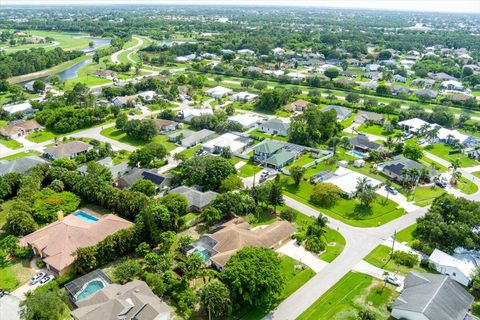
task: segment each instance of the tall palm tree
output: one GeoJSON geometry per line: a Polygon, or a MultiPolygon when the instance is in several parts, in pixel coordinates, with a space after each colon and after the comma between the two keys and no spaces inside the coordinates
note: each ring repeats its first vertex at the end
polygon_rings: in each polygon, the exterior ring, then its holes
{"type": "Polygon", "coordinates": [[[395,143],[392,137],[387,137],[387,139],[383,141],[383,143],[384,147],[388,150],[391,150],[395,145],[395,143]]]}
{"type": "Polygon", "coordinates": [[[426,123],[424,124],[419,128],[418,132],[418,136],[422,137],[426,135],[426,134],[430,128],[430,124],[426,123]]]}
{"type": "Polygon", "coordinates": [[[351,145],[350,141],[348,137],[345,136],[340,139],[340,144],[344,149],[348,149],[352,146],[351,145]]]}
{"type": "Polygon", "coordinates": [[[336,152],[337,146],[340,142],[340,138],[336,136],[334,136],[328,140],[328,144],[333,150],[333,155],[336,155],[336,152]]]}
{"type": "Polygon", "coordinates": [[[451,160],[451,164],[449,168],[450,169],[452,169],[452,174],[450,183],[453,185],[454,185],[457,183],[457,179],[456,178],[457,174],[456,174],[458,169],[460,168],[461,164],[460,159],[458,158],[451,160]]]}
{"type": "Polygon", "coordinates": [[[401,141],[401,139],[403,136],[403,132],[399,131],[395,133],[394,137],[397,143],[401,141]]]}
{"type": "Polygon", "coordinates": [[[432,129],[427,132],[427,137],[430,142],[436,141],[438,137],[439,129],[440,131],[441,127],[437,125],[438,126],[434,126],[432,129]]]}

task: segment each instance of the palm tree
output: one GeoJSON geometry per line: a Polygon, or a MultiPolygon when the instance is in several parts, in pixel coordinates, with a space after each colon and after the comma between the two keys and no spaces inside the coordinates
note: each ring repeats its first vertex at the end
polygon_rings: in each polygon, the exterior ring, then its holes
{"type": "Polygon", "coordinates": [[[396,141],[396,142],[400,142],[402,137],[403,137],[403,133],[400,131],[399,131],[395,133],[394,137],[396,141]]]}
{"type": "Polygon", "coordinates": [[[340,139],[340,144],[344,149],[348,149],[352,146],[351,145],[350,141],[348,137],[345,136],[340,139]]]}
{"type": "Polygon", "coordinates": [[[426,123],[424,124],[419,128],[418,132],[418,136],[422,137],[426,135],[426,134],[430,128],[430,124],[426,123]]]}
{"type": "Polygon", "coordinates": [[[395,145],[395,143],[392,137],[387,137],[387,139],[383,141],[383,143],[384,147],[388,150],[391,150],[395,145]]]}
{"type": "Polygon", "coordinates": [[[456,180],[457,174],[457,170],[460,168],[461,164],[460,159],[458,158],[451,160],[451,164],[449,168],[450,169],[452,169],[452,174],[450,183],[453,185],[455,185],[457,182],[457,178],[456,180]]]}
{"type": "Polygon", "coordinates": [[[333,150],[333,155],[336,155],[336,148],[337,146],[340,142],[340,138],[335,136],[328,140],[328,144],[333,150]]]}
{"type": "Polygon", "coordinates": [[[429,168],[424,167],[420,170],[420,176],[419,178],[424,181],[426,181],[428,178],[429,180],[430,172],[428,169],[429,168]]]}
{"type": "Polygon", "coordinates": [[[391,187],[392,188],[393,185],[391,181],[387,180],[384,185],[385,185],[385,188],[387,192],[386,202],[388,202],[390,192],[388,191],[391,187]]]}
{"type": "Polygon", "coordinates": [[[427,137],[430,142],[436,141],[438,137],[439,129],[440,131],[441,127],[437,125],[438,126],[434,126],[432,129],[427,132],[427,137]]]}

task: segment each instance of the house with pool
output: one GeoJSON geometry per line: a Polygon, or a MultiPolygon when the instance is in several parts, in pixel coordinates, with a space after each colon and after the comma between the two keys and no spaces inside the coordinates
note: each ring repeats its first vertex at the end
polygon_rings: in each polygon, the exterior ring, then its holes
{"type": "Polygon", "coordinates": [[[64,217],[62,212],[58,212],[58,220],[20,239],[19,246],[28,246],[33,250],[34,254],[40,257],[45,263],[48,270],[57,276],[60,276],[68,272],[74,261],[73,253],[79,248],[91,246],[96,244],[117,231],[131,227],[133,223],[117,216],[113,214],[109,214],[101,215],[85,208],[82,208],[64,217]]]}

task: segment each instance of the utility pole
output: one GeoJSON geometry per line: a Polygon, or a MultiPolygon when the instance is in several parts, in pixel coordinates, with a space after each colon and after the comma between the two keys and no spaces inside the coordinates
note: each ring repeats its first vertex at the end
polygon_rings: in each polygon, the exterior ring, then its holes
{"type": "Polygon", "coordinates": [[[393,258],[394,248],[395,244],[396,234],[397,233],[395,229],[394,231],[392,245],[391,254],[391,258],[393,258]]]}

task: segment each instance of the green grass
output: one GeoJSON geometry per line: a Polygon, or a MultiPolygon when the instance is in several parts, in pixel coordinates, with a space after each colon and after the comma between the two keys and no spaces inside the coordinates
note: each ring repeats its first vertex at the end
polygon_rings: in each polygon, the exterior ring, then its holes
{"type": "Polygon", "coordinates": [[[468,158],[468,156],[462,153],[449,154],[452,149],[448,144],[440,143],[436,143],[430,145],[425,148],[426,151],[443,159],[450,162],[455,159],[460,159],[460,167],[469,167],[479,165],[479,162],[473,159],[468,158]]]}
{"type": "Polygon", "coordinates": [[[429,187],[417,187],[414,194],[412,200],[412,196],[411,195],[409,201],[413,200],[415,205],[423,207],[428,205],[432,203],[434,199],[440,196],[445,193],[445,190],[437,186],[431,186],[433,187],[427,186],[429,187]]]}
{"type": "Polygon", "coordinates": [[[272,135],[262,132],[257,129],[257,130],[250,132],[250,136],[253,137],[259,137],[268,139],[272,139],[286,142],[287,140],[288,142],[288,137],[285,137],[276,135],[272,135]]]}
{"type": "Polygon", "coordinates": [[[10,149],[15,150],[23,147],[23,144],[22,144],[17,141],[12,139],[8,139],[1,137],[0,138],[0,144],[1,144],[10,149]]]}
{"type": "Polygon", "coordinates": [[[379,125],[372,125],[368,126],[367,124],[363,124],[357,128],[357,131],[368,133],[373,135],[385,137],[389,136],[393,136],[395,133],[401,131],[399,130],[394,130],[390,133],[385,130],[385,128],[379,125]]]}
{"type": "MultiPolygon", "coordinates": [[[[51,37],[59,44],[46,43],[42,44],[27,44],[11,47],[4,48],[7,53],[12,53],[21,50],[27,50],[33,48],[44,48],[47,50],[51,50],[57,47],[67,50],[73,50],[80,49],[88,47],[90,40],[77,37],[73,37],[63,33],[58,32],[44,31],[27,31],[23,31],[34,36],[51,37]]],[[[0,47],[5,47],[6,43],[0,43],[0,47]]],[[[78,34],[80,35],[87,36],[87,34],[78,34]]]]}
{"type": "Polygon", "coordinates": [[[51,140],[58,136],[58,135],[50,131],[43,130],[41,131],[35,132],[28,135],[26,137],[27,140],[37,143],[39,143],[51,140]]]}
{"type": "Polygon", "coordinates": [[[129,137],[122,131],[117,129],[113,126],[101,131],[101,135],[114,140],[136,147],[142,147],[151,142],[155,142],[164,145],[168,152],[176,148],[176,145],[168,140],[168,135],[158,135],[150,141],[141,140],[129,137]]]}
{"type": "Polygon", "coordinates": [[[256,174],[262,170],[262,168],[254,164],[250,161],[247,161],[242,167],[238,169],[238,175],[241,177],[250,177],[256,174]]]}
{"type": "Polygon", "coordinates": [[[15,289],[21,285],[25,283],[35,274],[34,270],[30,268],[28,260],[22,260],[22,261],[14,259],[14,260],[7,261],[4,265],[0,267],[0,288],[11,291],[15,289]]]}
{"type": "Polygon", "coordinates": [[[416,228],[416,224],[414,224],[402,230],[396,234],[396,241],[401,242],[401,243],[406,242],[408,243],[414,239],[413,232],[414,232],[416,228]]]}
{"type": "Polygon", "coordinates": [[[461,178],[457,180],[457,184],[454,187],[454,188],[459,190],[465,194],[472,194],[477,192],[479,190],[478,189],[477,185],[468,179],[464,177],[461,177],[461,178]]]}
{"type": "Polygon", "coordinates": [[[365,261],[379,268],[392,272],[398,272],[403,275],[406,275],[409,271],[414,270],[422,272],[427,272],[429,271],[419,266],[419,263],[412,268],[398,264],[392,259],[390,257],[391,248],[387,246],[383,245],[379,245],[371,252],[364,258],[365,261]]]}
{"type": "Polygon", "coordinates": [[[295,160],[292,164],[286,167],[287,170],[293,166],[303,166],[316,160],[316,159],[310,157],[310,153],[308,152],[307,152],[299,158],[295,160]]]}
{"type": "Polygon", "coordinates": [[[384,285],[370,276],[359,273],[349,272],[304,312],[296,320],[355,320],[359,311],[365,309],[374,310],[377,315],[382,315],[377,319],[384,319],[388,318],[389,314],[386,307],[388,302],[392,301],[395,295],[393,288],[389,285],[382,290],[379,289],[384,285]]]}
{"type": "Polygon", "coordinates": [[[181,152],[180,153],[180,154],[185,155],[187,159],[192,157],[194,156],[196,151],[200,150],[202,147],[201,145],[197,145],[197,146],[189,148],[186,149],[181,152]]]}
{"type": "Polygon", "coordinates": [[[12,160],[28,156],[36,156],[40,155],[40,153],[36,151],[31,150],[29,151],[21,152],[17,153],[7,156],[0,158],[0,160],[12,160]]]}
{"type": "Polygon", "coordinates": [[[292,178],[284,186],[285,194],[293,198],[298,201],[310,206],[332,217],[350,225],[360,227],[372,227],[382,225],[403,215],[405,210],[398,208],[396,203],[383,197],[378,195],[376,200],[372,203],[370,208],[365,208],[355,199],[339,199],[335,205],[329,208],[321,207],[310,202],[310,195],[312,194],[314,186],[308,182],[302,181],[299,186],[294,185],[292,178]]]}
{"type": "MultiPolygon", "coordinates": [[[[314,271],[307,267],[303,269],[297,269],[294,267],[300,263],[287,256],[281,256],[280,271],[285,280],[285,286],[281,293],[277,298],[277,304],[282,301],[297,290],[315,275],[314,271]]],[[[248,320],[258,320],[263,318],[271,309],[261,305],[260,307],[244,309],[239,312],[241,314],[235,319],[248,320]]]]}

